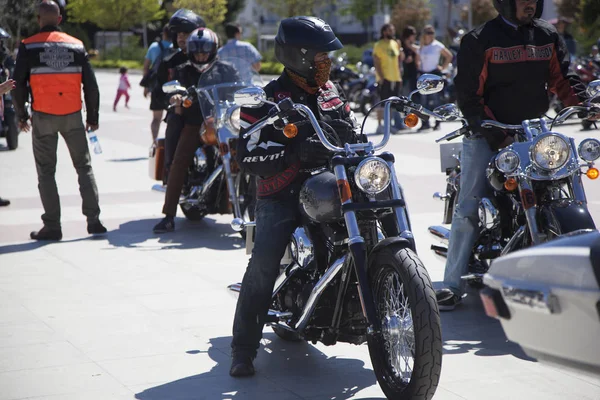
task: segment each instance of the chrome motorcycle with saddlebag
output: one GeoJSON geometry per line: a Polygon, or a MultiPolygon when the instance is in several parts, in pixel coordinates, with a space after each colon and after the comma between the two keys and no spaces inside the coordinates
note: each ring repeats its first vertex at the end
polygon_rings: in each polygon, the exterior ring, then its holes
{"type": "MultiPolygon", "coordinates": [[[[391,399],[431,399],[437,387],[441,371],[442,349],[440,317],[430,276],[417,255],[409,217],[402,189],[395,175],[394,156],[387,152],[374,154],[386,145],[390,137],[390,108],[393,103],[404,104],[400,98],[385,99],[384,136],[379,144],[367,143],[343,144],[328,129],[326,134],[308,106],[294,103],[288,98],[277,103],[266,101],[264,91],[259,88],[249,88],[236,93],[236,102],[247,107],[259,107],[266,103],[274,106],[268,115],[251,126],[244,136],[249,136],[270,124],[281,127],[283,136],[294,137],[298,128],[286,119],[291,116],[309,121],[323,145],[334,153],[329,166],[314,170],[301,187],[299,205],[303,221],[293,234],[274,288],[268,321],[277,335],[286,340],[304,340],[332,345],[340,341],[359,345],[367,342],[376,377],[384,393],[391,399]]],[[[443,86],[436,77],[435,83],[422,79],[419,84],[424,94],[439,92],[443,86]]],[[[247,251],[251,253],[253,225],[233,220],[234,229],[247,229],[247,251]]],[[[240,284],[229,286],[233,291],[240,291],[240,284]]]]}
{"type": "MultiPolygon", "coordinates": [[[[233,67],[227,70],[231,72],[213,71],[214,65],[201,75],[197,86],[185,89],[176,81],[167,82],[162,88],[165,93],[174,94],[179,93],[184,95],[183,106],[188,107],[198,101],[204,118],[200,134],[203,143],[197,150],[179,201],[181,209],[189,220],[199,220],[208,214],[224,214],[233,213],[234,217],[249,222],[254,219],[254,210],[256,186],[254,177],[242,170],[234,158],[240,128],[239,119],[240,106],[234,102],[234,94],[236,90],[262,83],[259,75],[255,73],[241,77],[233,67]]],[[[235,66],[247,67],[246,71],[252,70],[247,61],[229,58],[224,60],[235,66]]]]}
{"type": "MultiPolygon", "coordinates": [[[[469,265],[469,274],[462,277],[474,286],[481,286],[481,278],[489,268],[490,260],[516,250],[543,243],[570,232],[595,230],[596,226],[588,210],[582,175],[595,180],[598,176],[598,171],[594,166],[594,161],[600,157],[600,141],[592,138],[585,139],[577,146],[574,139],[552,130],[554,125],[559,125],[575,114],[585,117],[600,114],[600,108],[590,102],[586,106],[565,107],[553,120],[542,118],[523,121],[521,125],[507,125],[491,120],[482,121],[481,126],[485,128],[498,128],[515,135],[515,143],[501,150],[491,161],[487,169],[487,176],[493,191],[492,196],[481,199],[479,209],[480,233],[473,249],[469,265]]],[[[445,193],[435,193],[434,197],[445,201],[443,224],[451,224],[460,188],[460,144],[441,144],[440,149],[442,170],[447,176],[447,185],[445,193]]],[[[442,120],[463,120],[463,127],[435,141],[451,140],[467,134],[469,130],[455,105],[449,104],[437,108],[434,112],[442,120]]],[[[442,241],[444,245],[432,245],[432,250],[438,255],[446,257],[450,233],[448,228],[441,226],[432,226],[428,229],[432,235],[442,241]]],[[[587,92],[591,99],[600,95],[600,81],[594,81],[588,87],[587,92]]]]}

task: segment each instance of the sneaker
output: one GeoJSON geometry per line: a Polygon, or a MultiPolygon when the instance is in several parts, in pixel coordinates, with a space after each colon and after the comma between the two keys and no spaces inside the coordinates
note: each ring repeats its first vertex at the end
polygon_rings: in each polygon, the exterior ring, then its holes
{"type": "Polygon", "coordinates": [[[449,289],[442,289],[436,291],[436,298],[438,305],[439,311],[450,311],[454,310],[456,306],[462,302],[462,298],[454,293],[449,289]]]}
{"type": "Polygon", "coordinates": [[[170,216],[166,216],[156,225],[154,226],[153,231],[155,233],[162,233],[173,232],[175,227],[174,220],[174,218],[170,216]]]}
{"type": "Polygon", "coordinates": [[[95,234],[93,235],[100,234],[104,234],[108,231],[98,219],[97,221],[89,222],[87,226],[87,230],[89,234],[95,234]]]}
{"type": "Polygon", "coordinates": [[[52,229],[45,226],[38,231],[34,231],[30,233],[30,238],[34,240],[53,241],[60,241],[62,238],[62,229],[52,229]]]}
{"type": "Polygon", "coordinates": [[[6,206],[10,205],[10,201],[6,199],[0,198],[0,206],[6,206]]]}
{"type": "Polygon", "coordinates": [[[253,358],[247,355],[234,355],[233,358],[229,374],[233,377],[245,377],[252,376],[256,373],[253,364],[253,358]]]}

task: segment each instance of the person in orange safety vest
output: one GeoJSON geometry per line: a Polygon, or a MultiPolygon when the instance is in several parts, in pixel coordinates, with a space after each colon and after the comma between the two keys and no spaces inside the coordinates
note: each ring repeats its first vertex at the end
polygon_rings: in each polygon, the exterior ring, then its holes
{"type": "Polygon", "coordinates": [[[38,186],[44,210],[42,220],[44,225],[41,230],[31,233],[30,237],[35,240],[62,240],[60,200],[55,179],[57,156],[58,132],[62,135],[67,145],[78,176],[83,205],[82,210],[87,219],[87,229],[90,234],[106,234],[106,229],[99,220],[100,212],[97,187],[92,169],[85,130],[98,130],[99,106],[99,91],[94,72],[89,62],[83,42],[61,31],[58,26],[62,19],[59,7],[55,1],[45,0],[40,3],[38,10],[39,33],[23,40],[19,48],[14,75],[16,86],[14,93],[14,104],[21,130],[29,131],[29,117],[25,105],[31,91],[33,114],[31,118],[34,155],[38,177],[38,186]],[[84,126],[81,113],[82,107],[81,91],[82,83],[86,105],[86,125],[84,126]]]}

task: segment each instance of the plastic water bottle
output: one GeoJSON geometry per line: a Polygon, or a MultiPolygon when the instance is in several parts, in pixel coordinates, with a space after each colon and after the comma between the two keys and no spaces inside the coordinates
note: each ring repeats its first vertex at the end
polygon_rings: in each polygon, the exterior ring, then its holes
{"type": "Polygon", "coordinates": [[[102,149],[97,136],[95,132],[90,129],[89,129],[87,133],[88,133],[88,137],[91,145],[92,145],[94,153],[96,154],[100,154],[102,153],[102,149]]]}

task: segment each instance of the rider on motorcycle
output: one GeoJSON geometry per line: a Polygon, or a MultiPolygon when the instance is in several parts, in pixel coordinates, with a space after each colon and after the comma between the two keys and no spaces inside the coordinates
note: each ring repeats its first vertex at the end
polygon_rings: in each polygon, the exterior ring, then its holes
{"type": "Polygon", "coordinates": [[[500,15],[468,33],[463,37],[458,55],[458,74],[455,79],[457,102],[471,129],[471,135],[463,139],[459,198],[452,224],[444,281],[444,288],[436,292],[439,310],[453,310],[461,301],[464,291],[464,283],[460,277],[467,274],[471,253],[478,234],[478,210],[480,199],[488,195],[489,187],[485,171],[493,155],[500,149],[512,144],[515,139],[502,130],[489,130],[481,128],[480,121],[486,119],[494,119],[505,124],[520,124],[523,120],[541,117],[549,108],[547,87],[558,95],[566,106],[576,105],[586,99],[585,88],[577,76],[569,74],[569,54],[555,27],[540,18],[543,10],[543,0],[494,0],[495,7],[500,15]]]}
{"type": "MultiPolygon", "coordinates": [[[[192,11],[185,9],[180,9],[173,14],[169,21],[168,27],[170,32],[173,44],[172,53],[166,56],[159,64],[157,74],[158,85],[156,89],[164,96],[162,92],[162,85],[170,80],[178,80],[186,87],[197,84],[197,79],[195,71],[190,65],[186,50],[186,41],[191,32],[198,28],[206,26],[205,21],[192,11]]],[[[201,113],[199,107],[195,105],[189,109],[185,110],[181,107],[175,107],[167,112],[165,120],[167,124],[165,135],[165,171],[163,181],[166,183],[170,168],[181,132],[186,122],[200,125],[196,117],[201,113]]]]}
{"type": "MultiPolygon", "coordinates": [[[[163,209],[165,216],[154,228],[155,233],[169,232],[174,230],[174,219],[188,168],[192,162],[197,148],[202,144],[200,136],[201,125],[204,121],[198,101],[194,101],[191,107],[187,108],[182,107],[183,98],[181,94],[175,94],[170,99],[170,103],[182,111],[182,117],[184,125],[176,148],[171,167],[163,209]]],[[[217,53],[219,41],[218,36],[211,30],[207,28],[198,28],[188,35],[186,45],[189,64],[180,70],[181,83],[186,87],[197,85],[202,74],[211,74],[210,79],[219,82],[219,76],[232,76],[237,74],[234,67],[230,64],[218,60],[217,53]]]]}
{"type": "MultiPolygon", "coordinates": [[[[237,152],[238,162],[252,174],[258,176],[256,212],[255,216],[256,224],[254,249],[244,277],[235,315],[233,328],[231,377],[254,375],[253,359],[255,358],[271,299],[272,292],[282,258],[291,235],[299,222],[299,194],[301,183],[309,176],[308,169],[325,166],[331,154],[321,143],[310,124],[298,124],[298,134],[293,138],[287,139],[281,130],[282,126],[268,126],[243,140],[243,135],[251,124],[267,115],[272,106],[267,104],[260,108],[242,108],[240,114],[241,129],[237,152]]],[[[343,143],[355,141],[356,122],[340,86],[329,81],[331,62],[327,53],[343,47],[327,23],[316,17],[293,17],[282,20],[275,41],[275,55],[285,68],[280,77],[270,82],[264,89],[269,100],[275,102],[288,98],[297,103],[303,103],[310,107],[320,121],[326,121],[333,129],[325,128],[343,143]]],[[[290,115],[289,121],[301,121],[299,114],[290,115]]]]}

